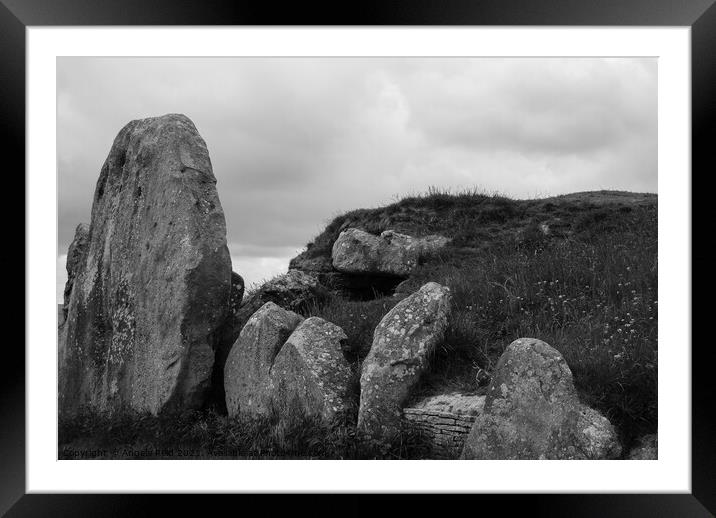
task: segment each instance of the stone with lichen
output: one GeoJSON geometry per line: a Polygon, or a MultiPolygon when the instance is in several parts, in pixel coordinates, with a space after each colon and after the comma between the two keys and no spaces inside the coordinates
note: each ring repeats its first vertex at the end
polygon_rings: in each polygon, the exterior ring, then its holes
{"type": "Polygon", "coordinates": [[[351,274],[366,274],[402,277],[408,276],[418,265],[421,257],[432,254],[446,246],[450,239],[442,236],[434,235],[417,238],[389,230],[383,232],[377,236],[356,228],[350,228],[343,231],[335,241],[332,248],[332,265],[338,271],[351,274]]]}
{"type": "Polygon", "coordinates": [[[261,306],[268,302],[272,302],[281,307],[290,311],[302,311],[315,303],[323,301],[329,294],[314,275],[298,270],[289,270],[288,272],[277,276],[267,281],[245,298],[232,318],[233,336],[232,344],[236,339],[247,321],[261,306]]]}
{"type": "Polygon", "coordinates": [[[68,316],[61,330],[59,369],[59,405],[61,413],[73,412],[85,405],[98,410],[129,408],[157,413],[167,409],[197,408],[203,404],[209,387],[218,328],[227,318],[232,268],[226,240],[225,218],[219,200],[207,147],[191,120],[180,114],[131,121],[119,132],[104,163],[95,190],[86,249],[79,264],[72,267],[75,274],[66,307],[68,316]]]}
{"type": "Polygon", "coordinates": [[[290,335],[303,320],[301,316],[278,306],[272,302],[267,302],[256,312],[251,317],[244,327],[229,353],[225,363],[222,382],[224,386],[227,411],[230,417],[240,414],[250,416],[267,415],[271,408],[270,373],[276,357],[290,335]]]}
{"type": "Polygon", "coordinates": [[[619,457],[621,450],[615,431],[608,419],[595,410],[580,403],[569,367],[560,353],[546,343],[536,339],[522,338],[511,343],[500,358],[489,386],[483,413],[478,416],[465,443],[461,459],[605,459],[619,457]]]}
{"type": "Polygon", "coordinates": [[[358,432],[365,441],[388,445],[400,431],[402,408],[427,367],[430,354],[443,338],[447,326],[451,299],[449,289],[431,281],[423,286],[419,290],[397,304],[391,311],[387,313],[375,329],[372,348],[362,364],[360,405],[358,419],[358,432]]]}
{"type": "Polygon", "coordinates": [[[275,359],[270,372],[270,396],[278,409],[297,408],[306,415],[318,416],[325,421],[331,420],[348,409],[350,405],[349,393],[351,377],[351,369],[341,350],[341,342],[347,338],[343,330],[338,326],[318,317],[311,317],[300,323],[288,338],[275,359]]]}

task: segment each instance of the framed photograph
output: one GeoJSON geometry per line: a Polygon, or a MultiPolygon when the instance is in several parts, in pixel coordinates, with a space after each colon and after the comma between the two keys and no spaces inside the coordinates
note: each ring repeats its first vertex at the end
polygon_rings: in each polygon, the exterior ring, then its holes
{"type": "MultiPolygon", "coordinates": [[[[91,6],[69,1],[10,2],[0,6],[4,142],[26,176],[25,349],[3,383],[1,465],[4,480],[0,510],[16,516],[108,504],[73,493],[419,493],[530,493],[531,508],[553,515],[583,514],[708,516],[716,510],[708,353],[692,335],[692,279],[692,237],[709,204],[692,202],[692,170],[705,169],[712,135],[716,8],[708,1],[545,5],[454,3],[439,9],[420,4],[367,9],[353,21],[330,11],[268,11],[267,7],[157,3],[149,7],[99,1],[91,6]]],[[[131,512],[128,498],[114,494],[116,508],[131,512]]]]}

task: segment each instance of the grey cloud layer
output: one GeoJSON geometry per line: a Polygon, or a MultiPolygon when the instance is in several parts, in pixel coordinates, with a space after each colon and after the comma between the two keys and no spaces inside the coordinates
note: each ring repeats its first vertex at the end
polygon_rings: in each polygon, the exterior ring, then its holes
{"type": "Polygon", "coordinates": [[[247,59],[63,58],[58,60],[59,252],[65,253],[77,222],[88,220],[97,175],[116,133],[128,120],[172,112],[183,112],[193,120],[208,145],[226,218],[229,242],[246,257],[284,257],[289,249],[298,249],[318,233],[325,222],[344,210],[387,203],[396,196],[423,191],[432,185],[455,188],[475,186],[520,197],[605,188],[657,192],[656,59],[324,59],[247,59]]]}

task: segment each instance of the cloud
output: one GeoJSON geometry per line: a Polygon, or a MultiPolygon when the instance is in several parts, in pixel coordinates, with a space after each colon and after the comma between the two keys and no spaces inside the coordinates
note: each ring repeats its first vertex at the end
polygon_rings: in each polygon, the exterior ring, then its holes
{"type": "MultiPolygon", "coordinates": [[[[89,221],[91,202],[99,170],[119,129],[130,120],[177,111],[190,116],[207,142],[227,223],[228,241],[243,251],[231,251],[234,257],[281,260],[310,241],[335,214],[356,208],[379,206],[399,196],[423,191],[432,185],[448,188],[477,187],[521,197],[606,188],[656,192],[657,122],[656,59],[531,58],[60,58],[57,65],[59,212],[59,253],[65,252],[78,222],[89,221]]],[[[275,272],[276,262],[260,266],[275,272]]]]}

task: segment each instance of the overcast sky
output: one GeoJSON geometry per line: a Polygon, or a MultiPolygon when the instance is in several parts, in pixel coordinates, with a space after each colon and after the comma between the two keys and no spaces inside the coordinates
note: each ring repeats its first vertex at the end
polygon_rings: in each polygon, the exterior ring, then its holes
{"type": "Polygon", "coordinates": [[[657,59],[535,58],[280,58],[57,58],[57,108],[59,208],[58,251],[58,302],[64,282],[64,258],[77,222],[88,222],[96,180],[116,134],[129,120],[170,113],[183,113],[192,119],[208,147],[225,216],[233,267],[250,284],[287,270],[288,261],[337,214],[354,208],[380,206],[404,195],[422,192],[431,186],[456,189],[476,187],[522,198],[598,189],[657,192],[657,59]]]}

